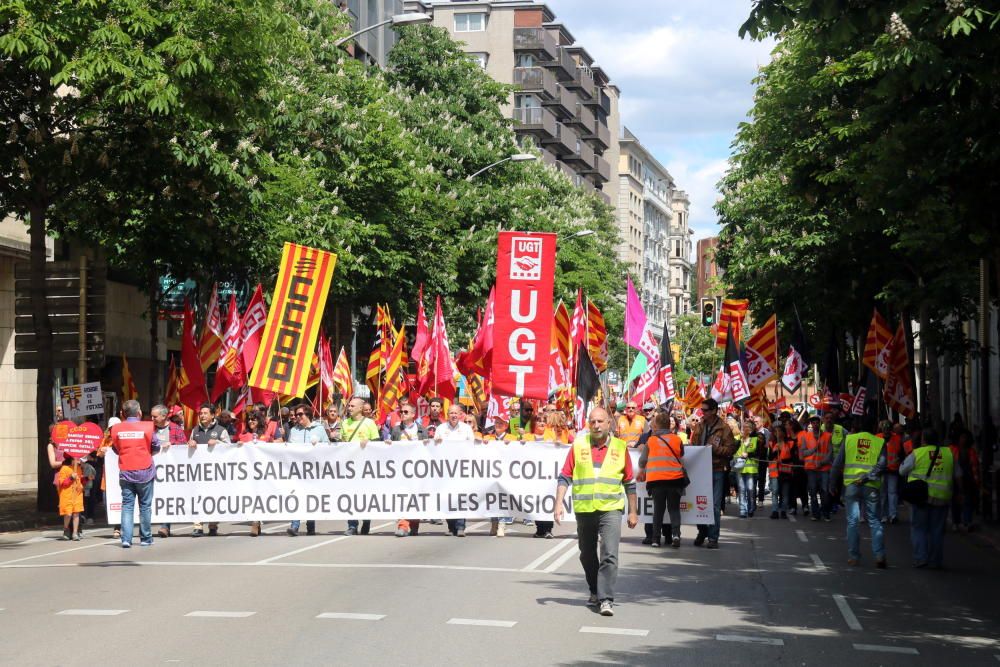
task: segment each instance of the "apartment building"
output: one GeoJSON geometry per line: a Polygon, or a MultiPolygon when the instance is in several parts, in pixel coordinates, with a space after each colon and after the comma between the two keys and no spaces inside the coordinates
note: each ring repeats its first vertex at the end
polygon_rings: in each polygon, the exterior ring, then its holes
{"type": "MultiPolygon", "coordinates": [[[[345,0],[337,4],[342,10],[348,12],[352,32],[384,21],[404,12],[404,0],[345,0]]],[[[358,36],[346,47],[349,54],[368,65],[386,66],[388,53],[398,40],[398,35],[390,26],[386,25],[358,36]]]]}
{"type": "Polygon", "coordinates": [[[690,200],[686,192],[679,190],[674,190],[671,203],[673,212],[668,250],[669,254],[669,297],[671,301],[671,312],[675,314],[686,314],[691,311],[693,274],[691,260],[693,233],[689,226],[690,200]]]}
{"type": "Polygon", "coordinates": [[[530,0],[406,0],[406,10],[433,14],[433,24],[448,30],[495,80],[514,85],[516,89],[505,110],[515,122],[515,130],[520,142],[529,142],[541,149],[543,160],[564,173],[580,188],[596,194],[610,204],[617,193],[617,179],[609,186],[612,179],[610,158],[617,156],[614,143],[618,130],[608,124],[617,120],[618,91],[584,47],[578,44],[566,26],[555,21],[555,16],[546,5],[530,0]]]}
{"type": "Polygon", "coordinates": [[[698,307],[700,312],[700,299],[709,296],[720,296],[723,292],[716,286],[717,278],[721,275],[715,260],[715,254],[718,243],[718,237],[711,237],[698,240],[697,245],[696,267],[697,279],[696,278],[698,307]]]}

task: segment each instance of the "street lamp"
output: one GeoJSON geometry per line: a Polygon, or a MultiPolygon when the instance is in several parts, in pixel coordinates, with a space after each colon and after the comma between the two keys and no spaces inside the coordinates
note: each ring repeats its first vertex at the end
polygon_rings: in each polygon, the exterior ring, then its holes
{"type": "Polygon", "coordinates": [[[369,31],[391,24],[393,28],[404,25],[413,25],[430,23],[434,18],[426,13],[412,12],[402,14],[394,15],[388,19],[364,28],[345,37],[337,41],[334,45],[338,47],[358,36],[369,31]]]}
{"type": "Polygon", "coordinates": [[[589,229],[584,229],[575,232],[567,236],[563,237],[563,240],[567,240],[577,238],[581,238],[593,235],[597,232],[589,229]]]}
{"type": "Polygon", "coordinates": [[[467,181],[471,181],[479,175],[488,170],[499,165],[509,161],[518,162],[532,161],[537,160],[537,156],[533,154],[521,153],[509,156],[486,166],[466,178],[467,181]]]}

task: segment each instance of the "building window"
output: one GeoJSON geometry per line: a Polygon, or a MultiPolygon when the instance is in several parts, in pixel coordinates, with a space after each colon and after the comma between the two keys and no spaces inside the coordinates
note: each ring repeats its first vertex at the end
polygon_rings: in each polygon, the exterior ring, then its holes
{"type": "Polygon", "coordinates": [[[515,67],[535,67],[535,58],[533,54],[528,54],[520,53],[516,55],[516,60],[515,67]]]}
{"type": "Polygon", "coordinates": [[[473,32],[484,31],[486,28],[486,15],[482,13],[455,14],[455,32],[473,32]]]}
{"type": "Polygon", "coordinates": [[[479,64],[481,68],[485,69],[488,63],[489,54],[485,52],[472,52],[468,54],[468,55],[479,64]]]}

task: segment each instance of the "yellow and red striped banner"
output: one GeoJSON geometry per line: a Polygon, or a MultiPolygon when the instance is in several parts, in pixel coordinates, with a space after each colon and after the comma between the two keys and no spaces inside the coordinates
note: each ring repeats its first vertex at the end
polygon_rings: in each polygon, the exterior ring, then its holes
{"type": "Polygon", "coordinates": [[[883,316],[876,308],[873,313],[873,317],[867,334],[862,363],[873,371],[879,378],[886,380],[889,370],[889,349],[893,334],[883,316]]]}
{"type": "Polygon", "coordinates": [[[559,305],[555,308],[552,333],[553,339],[553,347],[557,350],[560,360],[564,367],[568,367],[570,351],[570,316],[567,308],[564,302],[560,300],[559,305]]]}
{"type": "Polygon", "coordinates": [[[739,345],[743,321],[748,310],[749,303],[748,299],[724,299],[722,303],[717,332],[716,347],[725,349],[727,344],[728,330],[731,326],[737,349],[739,345]]]}
{"type": "MultiPolygon", "coordinates": [[[[601,373],[607,369],[608,363],[607,331],[603,315],[596,305],[588,299],[587,304],[587,331],[588,351],[597,371],[601,373]]],[[[679,362],[679,353],[677,357],[679,362]]]]}
{"type": "Polygon", "coordinates": [[[214,284],[209,302],[198,345],[200,362],[203,371],[207,371],[212,364],[218,361],[223,347],[222,324],[218,298],[217,284],[214,284]]]}
{"type": "Polygon", "coordinates": [[[283,395],[298,396],[305,390],[309,374],[313,351],[316,346],[320,325],[337,259],[335,254],[296,244],[285,243],[273,300],[267,318],[261,343],[249,382],[250,386],[283,395]]]}

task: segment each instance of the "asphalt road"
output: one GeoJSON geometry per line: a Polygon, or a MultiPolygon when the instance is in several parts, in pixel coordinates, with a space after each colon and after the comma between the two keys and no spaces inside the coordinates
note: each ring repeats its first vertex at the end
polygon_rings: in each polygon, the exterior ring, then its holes
{"type": "Polygon", "coordinates": [[[265,536],[250,538],[247,525],[223,524],[220,537],[189,538],[189,527],[149,548],[121,549],[108,528],[90,530],[82,542],[61,542],[54,530],[0,534],[0,663],[6,665],[448,665],[721,664],[874,665],[1000,665],[1000,552],[982,536],[948,534],[945,572],[909,568],[908,525],[887,527],[890,570],[875,570],[869,550],[861,567],[847,566],[842,516],[830,523],[770,521],[766,512],[749,521],[725,516],[718,552],[692,547],[693,527],[685,527],[682,549],[654,549],[641,545],[642,530],[624,531],[615,617],[603,618],[585,604],[587,595],[570,523],[557,528],[555,540],[532,539],[532,530],[516,524],[503,539],[488,537],[489,522],[471,522],[468,538],[446,537],[443,526],[425,525],[417,538],[393,538],[394,526],[377,521],[372,536],[343,537],[340,522],[320,523],[317,536],[287,537],[284,524],[265,524],[265,536]]]}

